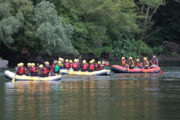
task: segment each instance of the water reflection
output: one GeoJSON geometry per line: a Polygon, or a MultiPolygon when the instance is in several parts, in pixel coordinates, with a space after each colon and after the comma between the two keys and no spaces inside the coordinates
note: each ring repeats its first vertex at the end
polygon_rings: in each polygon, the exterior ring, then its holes
{"type": "Polygon", "coordinates": [[[81,81],[72,75],[71,78],[65,77],[69,80],[59,81],[39,82],[37,81],[15,82],[15,86],[10,82],[5,83],[5,89],[6,99],[5,104],[6,118],[11,119],[16,119],[20,120],[29,119],[67,119],[65,120],[78,119],[91,120],[96,119],[101,120],[120,119],[118,118],[127,119],[138,119],[136,120],[144,119],[148,119],[152,116],[158,119],[158,101],[157,96],[159,92],[159,80],[152,80],[159,77],[157,76],[152,76],[155,77],[149,80],[150,75],[134,74],[126,75],[128,74],[120,74],[122,75],[117,75],[111,80],[101,80],[97,77],[81,77],[81,81]]]}

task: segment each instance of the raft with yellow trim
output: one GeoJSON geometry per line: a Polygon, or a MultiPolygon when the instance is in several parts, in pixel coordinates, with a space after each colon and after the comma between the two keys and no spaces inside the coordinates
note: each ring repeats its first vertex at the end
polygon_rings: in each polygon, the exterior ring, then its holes
{"type": "Polygon", "coordinates": [[[56,81],[61,80],[62,76],[61,75],[53,76],[45,77],[31,76],[22,75],[21,77],[21,75],[17,75],[15,76],[15,73],[14,73],[10,71],[6,70],[4,73],[5,77],[11,80],[12,80],[14,76],[15,78],[15,81],[56,81]]]}
{"type": "Polygon", "coordinates": [[[82,75],[87,76],[97,76],[110,75],[111,73],[111,71],[109,70],[103,69],[105,70],[100,70],[92,72],[84,71],[76,71],[64,69],[60,70],[60,73],[65,74],[73,75],[84,76],[82,75]]]}
{"type": "Polygon", "coordinates": [[[135,68],[131,69],[117,65],[113,65],[111,68],[112,71],[116,73],[159,73],[160,72],[160,68],[161,67],[157,66],[153,68],[144,69],[142,68],[135,68]]]}

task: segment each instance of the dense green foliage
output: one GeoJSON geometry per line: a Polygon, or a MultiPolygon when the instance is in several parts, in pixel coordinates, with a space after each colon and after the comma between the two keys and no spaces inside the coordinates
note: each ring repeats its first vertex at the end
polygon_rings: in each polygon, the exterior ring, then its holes
{"type": "MultiPolygon", "coordinates": [[[[97,57],[102,57],[106,55],[110,57],[129,56],[136,56],[158,54],[165,54],[165,47],[161,44],[165,41],[172,41],[176,43],[179,37],[180,28],[179,17],[179,9],[180,3],[175,1],[167,0],[103,0],[29,0],[2,0],[0,6],[0,42],[1,50],[12,51],[13,55],[17,55],[21,53],[36,56],[43,55],[56,56],[65,54],[86,55],[97,57]],[[171,32],[173,34],[167,34],[171,32]]],[[[3,51],[0,55],[4,55],[3,51]]]]}

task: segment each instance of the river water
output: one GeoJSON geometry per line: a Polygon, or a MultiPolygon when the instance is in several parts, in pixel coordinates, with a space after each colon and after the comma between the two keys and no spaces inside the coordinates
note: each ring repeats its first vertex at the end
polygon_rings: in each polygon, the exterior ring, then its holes
{"type": "Polygon", "coordinates": [[[163,64],[162,66],[163,74],[113,74],[110,76],[93,76],[89,77],[85,76],[81,77],[75,76],[63,76],[63,79],[60,81],[46,81],[42,82],[34,81],[28,81],[24,82],[20,81],[13,84],[12,82],[6,82],[1,71],[0,80],[0,120],[180,120],[180,66],[163,64]]]}

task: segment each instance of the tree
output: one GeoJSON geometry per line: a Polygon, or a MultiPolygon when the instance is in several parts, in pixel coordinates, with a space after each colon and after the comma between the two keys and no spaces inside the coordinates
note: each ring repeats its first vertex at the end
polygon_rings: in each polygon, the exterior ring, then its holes
{"type": "Polygon", "coordinates": [[[72,34],[73,29],[70,24],[64,24],[61,19],[57,14],[55,7],[52,3],[43,1],[36,5],[35,12],[35,19],[37,27],[36,36],[40,41],[40,44],[45,51],[49,54],[61,54],[59,53],[68,54],[76,54],[78,53],[74,48],[71,43],[70,39],[72,34]]]}

